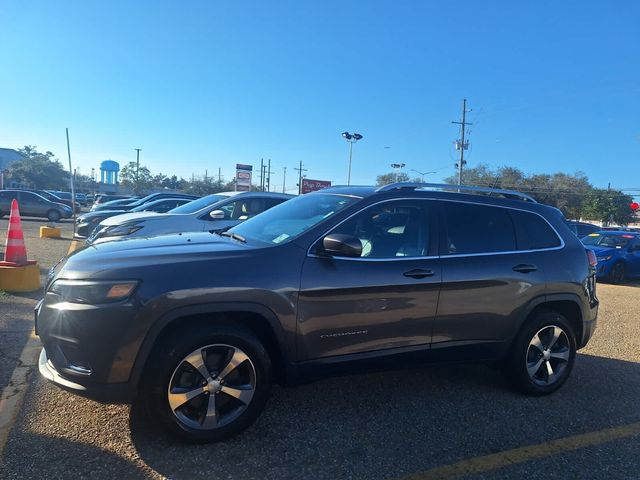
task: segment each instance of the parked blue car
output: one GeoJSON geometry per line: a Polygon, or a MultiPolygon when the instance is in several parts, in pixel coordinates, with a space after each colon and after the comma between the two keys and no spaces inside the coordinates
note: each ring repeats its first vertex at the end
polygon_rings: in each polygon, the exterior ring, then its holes
{"type": "Polygon", "coordinates": [[[625,231],[599,231],[590,234],[580,240],[588,248],[595,252],[598,262],[596,274],[598,279],[603,279],[615,283],[620,283],[629,278],[640,278],[640,233],[625,231]]]}

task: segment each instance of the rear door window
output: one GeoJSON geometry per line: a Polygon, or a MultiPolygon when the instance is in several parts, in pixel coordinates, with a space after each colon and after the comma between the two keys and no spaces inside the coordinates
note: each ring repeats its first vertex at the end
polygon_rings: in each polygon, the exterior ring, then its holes
{"type": "Polygon", "coordinates": [[[453,202],[442,202],[444,223],[443,227],[441,246],[441,255],[475,254],[516,251],[516,239],[514,225],[507,209],[499,207],[453,202]]]}

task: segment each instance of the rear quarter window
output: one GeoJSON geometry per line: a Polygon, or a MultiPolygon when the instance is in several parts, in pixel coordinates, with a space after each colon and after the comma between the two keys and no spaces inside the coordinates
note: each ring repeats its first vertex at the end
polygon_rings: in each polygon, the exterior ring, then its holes
{"type": "Polygon", "coordinates": [[[515,226],[517,239],[517,246],[518,250],[530,250],[552,248],[561,246],[561,240],[545,219],[534,213],[517,210],[511,210],[510,212],[515,226]]]}

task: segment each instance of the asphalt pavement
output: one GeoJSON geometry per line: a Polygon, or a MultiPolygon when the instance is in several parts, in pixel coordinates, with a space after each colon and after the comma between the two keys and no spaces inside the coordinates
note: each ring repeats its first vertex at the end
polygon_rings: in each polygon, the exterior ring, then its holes
{"type": "MultiPolygon", "coordinates": [[[[542,398],[527,397],[511,391],[499,372],[483,365],[446,366],[333,378],[294,388],[274,387],[266,411],[248,431],[225,443],[202,445],[180,444],[147,422],[143,413],[124,405],[104,405],[66,393],[42,380],[36,372],[29,377],[29,387],[3,453],[0,476],[7,479],[38,478],[124,478],[309,479],[522,479],[634,479],[640,476],[640,314],[640,284],[622,286],[598,285],[601,307],[599,327],[589,345],[579,353],[572,376],[560,391],[542,398]]],[[[19,329],[17,336],[28,327],[34,298],[0,296],[1,348],[13,342],[5,328],[19,329]]]]}

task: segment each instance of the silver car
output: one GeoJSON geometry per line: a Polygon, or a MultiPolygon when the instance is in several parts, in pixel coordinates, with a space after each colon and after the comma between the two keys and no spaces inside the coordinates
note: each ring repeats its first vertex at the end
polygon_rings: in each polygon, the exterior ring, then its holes
{"type": "Polygon", "coordinates": [[[204,231],[221,231],[231,227],[293,197],[293,195],[262,192],[223,192],[200,198],[162,214],[151,212],[128,213],[111,217],[104,220],[93,231],[85,243],[92,244],[101,243],[118,239],[129,238],[149,237],[174,233],[204,231]]]}

